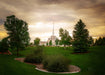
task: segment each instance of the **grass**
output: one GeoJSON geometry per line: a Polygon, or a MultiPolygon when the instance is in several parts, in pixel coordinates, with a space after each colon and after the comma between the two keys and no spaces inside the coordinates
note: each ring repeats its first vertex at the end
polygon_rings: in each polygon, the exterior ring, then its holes
{"type": "MultiPolygon", "coordinates": [[[[89,49],[90,53],[84,54],[71,54],[73,49],[72,48],[72,47],[69,48],[65,50],[61,47],[45,47],[44,49],[44,53],[48,55],[59,55],[57,54],[63,55],[71,60],[72,62],[71,64],[78,66],[81,68],[81,72],[72,74],[68,74],[69,75],[105,75],[105,71],[104,73],[105,67],[105,58],[104,60],[105,54],[105,47],[103,46],[98,46],[96,47],[92,47],[89,49]]],[[[18,57],[14,55],[0,55],[0,75],[57,75],[59,74],[50,73],[46,73],[38,71],[34,69],[35,67],[35,66],[27,64],[20,62],[14,60],[15,57],[18,57]]],[[[25,48],[27,49],[25,50],[20,51],[21,57],[25,57],[26,55],[30,54],[34,51],[34,47],[27,47],[29,48],[25,48]]],[[[63,74],[66,75],[67,75],[67,74],[63,74]]]]}

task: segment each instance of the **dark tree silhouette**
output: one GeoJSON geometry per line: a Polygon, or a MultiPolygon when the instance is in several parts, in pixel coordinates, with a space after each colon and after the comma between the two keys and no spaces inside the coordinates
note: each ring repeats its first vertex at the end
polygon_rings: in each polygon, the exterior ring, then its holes
{"type": "Polygon", "coordinates": [[[7,52],[9,47],[9,44],[8,37],[5,38],[0,41],[0,52],[7,52]]]}
{"type": "Polygon", "coordinates": [[[105,37],[101,38],[103,37],[99,37],[99,39],[96,39],[95,43],[93,44],[96,46],[104,46],[105,44],[105,37]]]}
{"type": "Polygon", "coordinates": [[[93,46],[94,42],[94,41],[91,35],[88,39],[89,41],[89,46],[93,46]]]}
{"type": "Polygon", "coordinates": [[[85,29],[86,25],[81,21],[83,20],[79,20],[79,21],[75,26],[73,33],[73,37],[74,39],[73,44],[74,52],[79,53],[87,52],[87,51],[89,47],[89,43],[88,39],[89,37],[89,33],[87,29],[85,29]]]}
{"type": "Polygon", "coordinates": [[[17,56],[19,53],[20,48],[22,48],[28,45],[30,40],[29,34],[28,31],[28,26],[26,22],[22,20],[15,17],[15,15],[10,15],[12,16],[7,16],[6,20],[4,24],[5,28],[8,32],[7,32],[9,36],[9,39],[11,48],[16,48],[17,52],[17,56]]]}

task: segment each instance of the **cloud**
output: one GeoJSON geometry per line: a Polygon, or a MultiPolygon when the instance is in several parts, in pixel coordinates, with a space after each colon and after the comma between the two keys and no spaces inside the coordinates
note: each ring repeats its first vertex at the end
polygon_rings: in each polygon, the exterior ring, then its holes
{"type": "MultiPolygon", "coordinates": [[[[86,25],[89,30],[91,35],[96,37],[97,36],[103,36],[104,34],[105,26],[104,28],[105,22],[105,1],[103,0],[10,0],[12,1],[6,0],[1,0],[0,3],[0,25],[2,25],[7,16],[11,15],[15,15],[20,19],[22,19],[27,22],[30,26],[32,25],[37,26],[38,23],[44,23],[41,26],[43,27],[36,28],[38,27],[32,28],[29,27],[29,31],[32,39],[33,39],[36,37],[32,35],[34,35],[38,36],[42,38],[47,38],[44,36],[39,36],[44,34],[42,33],[45,33],[49,35],[50,32],[51,34],[51,28],[48,28],[53,25],[51,24],[54,20],[55,26],[55,27],[59,27],[56,29],[55,30],[57,34],[59,30],[58,28],[62,27],[66,29],[71,33],[72,33],[74,25],[76,24],[79,19],[82,19],[83,21],[86,25]],[[38,34],[40,35],[37,35],[38,34]]],[[[7,31],[1,30],[0,31],[1,32],[5,32],[7,31]]]]}
{"type": "Polygon", "coordinates": [[[5,37],[8,36],[5,29],[3,25],[0,25],[0,40],[5,37]]]}
{"type": "Polygon", "coordinates": [[[4,24],[4,20],[2,19],[0,19],[0,25],[3,25],[4,24]]]}

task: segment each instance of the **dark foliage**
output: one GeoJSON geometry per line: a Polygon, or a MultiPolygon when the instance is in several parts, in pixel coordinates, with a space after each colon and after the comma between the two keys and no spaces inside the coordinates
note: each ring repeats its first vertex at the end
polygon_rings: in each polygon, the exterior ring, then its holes
{"type": "Polygon", "coordinates": [[[98,40],[97,38],[94,44],[94,46],[105,46],[105,37],[101,38],[101,36],[98,40]]]}
{"type": "Polygon", "coordinates": [[[71,40],[72,40],[71,36],[70,36],[68,31],[61,28],[59,30],[59,36],[61,37],[60,44],[64,45],[64,47],[67,45],[71,45],[71,40]]]}
{"type": "Polygon", "coordinates": [[[48,47],[48,42],[46,44],[48,47]]]}
{"type": "Polygon", "coordinates": [[[55,40],[56,46],[59,45],[59,39],[57,39],[55,40]]]}
{"type": "Polygon", "coordinates": [[[40,38],[35,38],[34,43],[34,45],[38,46],[40,42],[40,38]]]}
{"type": "Polygon", "coordinates": [[[43,46],[37,46],[34,51],[35,56],[36,55],[43,54],[43,46]]]}
{"type": "Polygon", "coordinates": [[[74,52],[79,53],[83,53],[88,51],[89,46],[89,42],[88,37],[89,39],[89,33],[87,29],[85,29],[86,25],[81,21],[83,20],[79,20],[79,21],[75,26],[73,33],[73,39],[74,37],[73,44],[74,52]]]}
{"type": "Polygon", "coordinates": [[[24,61],[27,62],[31,63],[35,63],[39,64],[42,63],[43,59],[43,55],[44,57],[43,52],[43,47],[41,46],[37,46],[34,51],[34,53],[27,56],[24,61]]]}
{"type": "Polygon", "coordinates": [[[68,59],[63,56],[59,55],[55,55],[51,56],[52,55],[48,56],[44,59],[43,64],[45,66],[43,67],[49,71],[54,72],[67,72],[69,69],[69,63],[70,63],[68,59]]]}
{"type": "Polygon", "coordinates": [[[38,63],[38,64],[42,62],[43,58],[43,57],[44,56],[40,55],[31,54],[27,56],[24,61],[26,62],[33,63],[38,63]]]}
{"type": "Polygon", "coordinates": [[[94,40],[91,35],[88,39],[89,41],[89,46],[93,46],[94,44],[94,40]]]}
{"type": "Polygon", "coordinates": [[[2,41],[0,43],[0,52],[7,52],[9,47],[9,45],[8,38],[6,38],[2,39],[2,41]]]}
{"type": "Polygon", "coordinates": [[[52,46],[52,40],[50,40],[49,45],[50,46],[52,46]]]}
{"type": "Polygon", "coordinates": [[[29,44],[29,39],[30,41],[28,30],[28,24],[24,21],[15,17],[15,15],[10,15],[12,16],[7,16],[6,20],[4,24],[6,31],[7,29],[7,34],[10,36],[8,36],[11,48],[16,48],[17,50],[17,56],[21,47],[22,48],[23,48],[29,44]]]}

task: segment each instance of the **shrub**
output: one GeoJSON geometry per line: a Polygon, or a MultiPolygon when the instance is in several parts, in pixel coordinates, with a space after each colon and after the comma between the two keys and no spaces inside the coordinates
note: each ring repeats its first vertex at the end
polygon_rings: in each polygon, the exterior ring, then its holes
{"type": "Polygon", "coordinates": [[[35,63],[40,64],[42,62],[43,58],[43,57],[44,56],[40,55],[31,54],[27,56],[24,61],[27,62],[31,63],[35,63]]]}
{"type": "Polygon", "coordinates": [[[54,55],[52,56],[47,56],[45,60],[43,62],[44,68],[48,70],[48,71],[55,72],[67,72],[69,69],[69,65],[70,61],[66,58],[64,56],[58,55],[54,55]]]}
{"type": "Polygon", "coordinates": [[[34,51],[34,53],[27,56],[24,61],[27,62],[31,63],[35,63],[39,64],[42,63],[43,59],[43,47],[39,46],[37,46],[34,51]]]}
{"type": "Polygon", "coordinates": [[[35,56],[36,55],[43,54],[43,47],[41,46],[37,46],[34,51],[35,56]]]}

